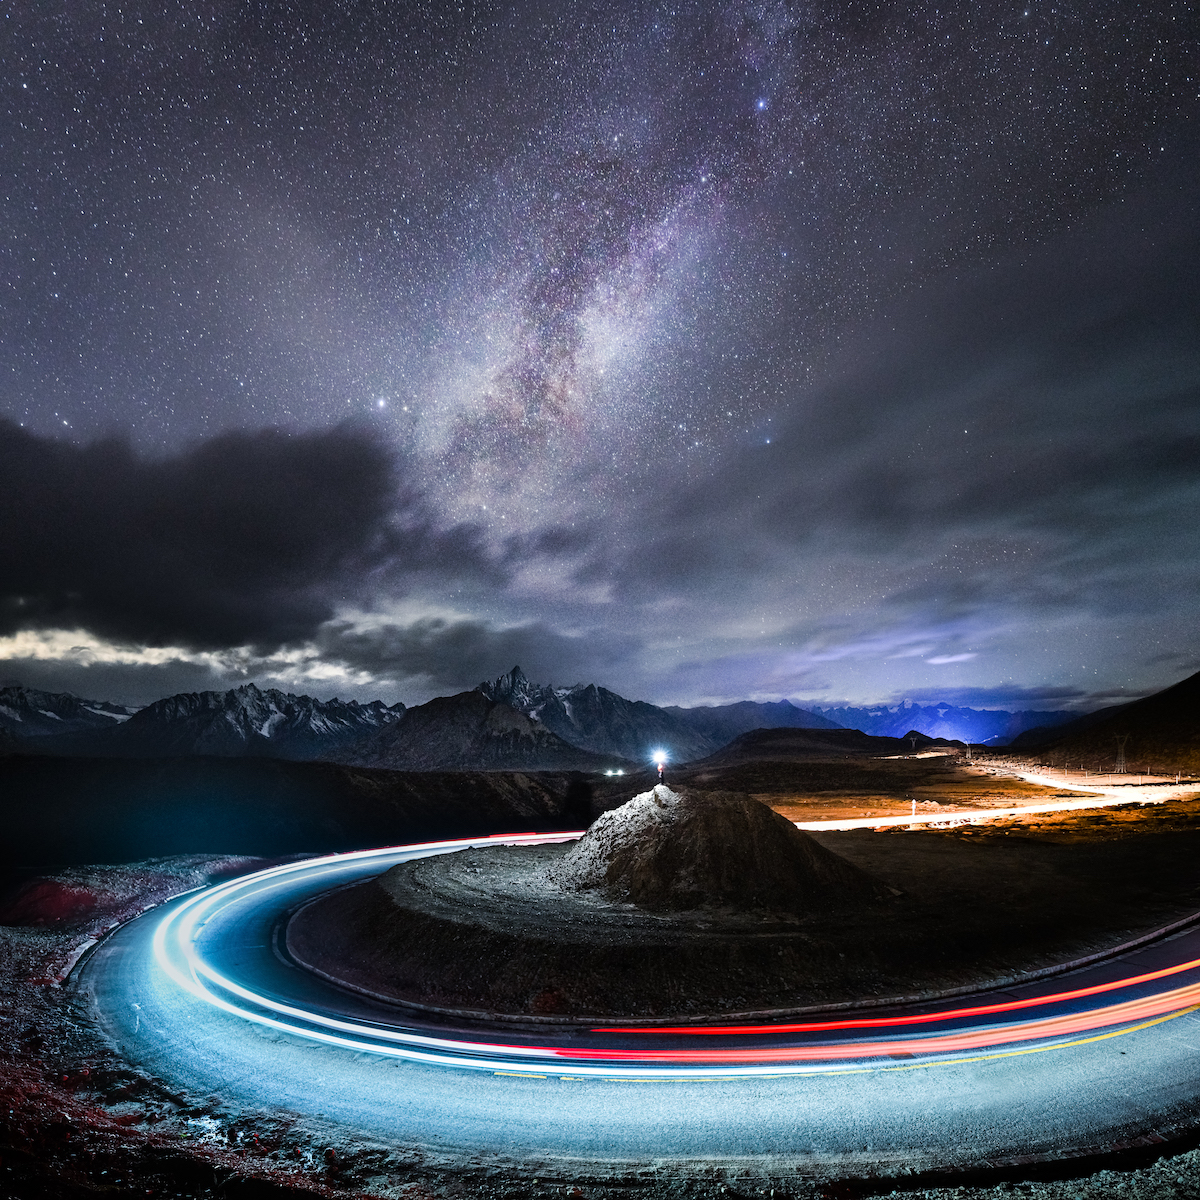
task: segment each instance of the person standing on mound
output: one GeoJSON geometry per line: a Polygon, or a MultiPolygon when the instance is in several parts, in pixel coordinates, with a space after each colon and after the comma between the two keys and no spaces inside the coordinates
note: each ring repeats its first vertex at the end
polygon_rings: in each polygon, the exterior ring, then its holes
{"type": "Polygon", "coordinates": [[[667,757],[665,751],[654,751],[653,759],[658,769],[658,775],[660,783],[664,781],[665,762],[667,757]]]}

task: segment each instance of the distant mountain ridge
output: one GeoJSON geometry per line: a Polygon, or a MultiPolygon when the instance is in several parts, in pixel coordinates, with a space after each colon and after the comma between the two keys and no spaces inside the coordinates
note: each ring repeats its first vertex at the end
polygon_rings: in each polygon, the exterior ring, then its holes
{"type": "Polygon", "coordinates": [[[519,665],[497,679],[479,684],[476,690],[488,698],[506,704],[526,714],[571,744],[601,754],[616,754],[633,761],[646,762],[654,749],[664,749],[672,763],[691,761],[710,754],[740,734],[756,728],[834,728],[833,723],[783,700],[775,703],[741,702],[723,706],[690,708],[657,706],[644,701],[631,701],[601,686],[579,684],[565,689],[530,683],[519,665]]]}
{"type": "Polygon", "coordinates": [[[18,685],[8,685],[0,689],[0,727],[19,739],[41,737],[99,729],[110,729],[128,720],[138,711],[137,707],[114,704],[110,702],[84,699],[69,693],[51,693],[18,685]]]}
{"type": "Polygon", "coordinates": [[[944,704],[921,706],[909,700],[895,706],[802,708],[785,699],[775,702],[744,701],[721,706],[663,707],[626,699],[602,687],[579,684],[567,689],[533,684],[518,666],[494,680],[481,683],[476,689],[491,699],[506,703],[545,725],[569,743],[601,753],[616,753],[644,762],[653,748],[666,749],[672,762],[690,762],[714,752],[740,735],[758,729],[857,729],[872,736],[903,737],[913,729],[931,738],[1002,744],[1028,729],[1074,720],[1079,714],[1065,711],[1030,711],[980,710],[944,704]]]}
{"type": "Polygon", "coordinates": [[[432,700],[407,710],[399,720],[358,742],[338,756],[338,761],[353,765],[411,771],[478,770],[613,770],[628,765],[620,756],[597,754],[567,742],[538,721],[500,701],[492,700],[478,690],[432,700]]]}
{"type": "Polygon", "coordinates": [[[911,729],[919,730],[930,737],[976,743],[1005,744],[1026,730],[1041,726],[1049,727],[1075,720],[1081,715],[1077,712],[1024,710],[1020,711],[980,710],[946,704],[922,705],[907,700],[896,706],[813,708],[813,712],[826,718],[840,727],[858,729],[873,736],[902,737],[911,729]]]}
{"type": "Polygon", "coordinates": [[[475,690],[490,700],[511,706],[573,746],[598,754],[617,755],[626,759],[645,763],[655,748],[665,749],[672,761],[684,761],[703,756],[716,748],[711,739],[666,710],[642,701],[631,701],[595,684],[559,689],[530,683],[518,665],[495,680],[481,682],[475,690]]]}
{"type": "Polygon", "coordinates": [[[362,705],[356,701],[326,701],[248,684],[225,692],[184,693],[165,698],[134,712],[116,728],[93,728],[42,739],[35,747],[51,753],[95,756],[162,757],[204,755],[227,757],[273,757],[300,761],[329,757],[336,751],[401,718],[405,705],[385,706],[381,700],[362,705]]]}
{"type": "Polygon", "coordinates": [[[829,730],[854,727],[871,736],[904,737],[914,728],[927,737],[1003,743],[1021,729],[1038,726],[1042,738],[1047,727],[1075,714],[1035,712],[1012,713],[906,702],[896,707],[803,709],[786,700],[688,708],[632,701],[594,683],[558,688],[533,683],[518,666],[471,691],[408,709],[402,704],[326,701],[248,684],[225,692],[181,693],[138,708],[15,686],[0,689],[0,751],[103,757],[176,757],[197,755],[334,761],[407,770],[599,770],[646,763],[657,748],[675,765],[704,759],[740,736],[762,729],[829,730]]]}
{"type": "MultiPolygon", "coordinates": [[[[948,745],[945,739],[933,739],[912,730],[900,738],[872,735],[851,728],[819,729],[796,727],[759,728],[742,734],[708,758],[688,765],[688,772],[702,772],[716,768],[765,761],[793,761],[817,758],[875,757],[908,755],[931,747],[948,745]]],[[[704,777],[688,774],[688,779],[704,777]]]]}
{"type": "Polygon", "coordinates": [[[805,729],[825,729],[842,728],[837,723],[813,711],[798,707],[788,700],[784,699],[776,702],[743,701],[720,706],[703,706],[688,708],[669,706],[663,710],[677,716],[695,729],[719,741],[723,745],[742,734],[758,729],[800,728],[805,729]]]}

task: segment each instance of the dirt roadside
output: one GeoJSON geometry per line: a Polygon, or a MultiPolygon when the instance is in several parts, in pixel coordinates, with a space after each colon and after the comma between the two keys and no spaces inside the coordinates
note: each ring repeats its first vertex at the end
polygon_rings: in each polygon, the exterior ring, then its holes
{"type": "Polygon", "coordinates": [[[864,759],[845,761],[748,762],[712,770],[690,770],[683,768],[671,775],[676,782],[700,788],[722,788],[750,793],[794,821],[842,820],[874,816],[893,817],[908,814],[914,800],[919,814],[1011,807],[1059,798],[1085,799],[1089,794],[1066,786],[1047,786],[1026,781],[1014,773],[997,771],[967,762],[958,754],[931,753],[888,759],[864,759]]]}

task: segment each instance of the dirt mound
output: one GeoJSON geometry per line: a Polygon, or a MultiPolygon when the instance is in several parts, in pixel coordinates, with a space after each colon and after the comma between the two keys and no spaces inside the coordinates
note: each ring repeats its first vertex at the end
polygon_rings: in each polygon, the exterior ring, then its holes
{"type": "Polygon", "coordinates": [[[733,792],[674,791],[662,783],[599,818],[567,854],[545,871],[547,882],[566,892],[601,892],[608,900],[657,911],[686,911],[706,906],[802,913],[828,910],[880,898],[880,886],[870,876],[829,851],[763,803],[746,794],[733,792]]]}
{"type": "Polygon", "coordinates": [[[874,928],[895,903],[895,893],[748,795],[730,792],[682,792],[659,785],[605,815],[573,846],[482,847],[398,864],[376,879],[319,897],[294,914],[285,939],[295,961],[344,986],[381,998],[458,1013],[589,1019],[596,1017],[751,1011],[793,1006],[798,996],[843,995],[847,968],[856,971],[854,991],[864,988],[876,965],[874,952],[849,959],[840,942],[856,946],[859,926],[874,928]]]}

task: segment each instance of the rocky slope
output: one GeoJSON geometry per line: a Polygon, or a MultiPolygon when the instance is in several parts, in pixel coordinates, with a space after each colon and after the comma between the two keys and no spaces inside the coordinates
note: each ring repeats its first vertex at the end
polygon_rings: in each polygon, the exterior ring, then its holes
{"type": "Polygon", "coordinates": [[[1094,771],[1113,771],[1121,739],[1124,743],[1125,759],[1129,770],[1151,773],[1200,773],[1200,672],[1180,682],[1150,696],[1097,713],[1059,729],[1041,730],[1016,741],[1011,749],[1035,753],[1040,761],[1053,765],[1081,767],[1094,771]]]}
{"type": "Polygon", "coordinates": [[[356,765],[411,771],[456,770],[567,770],[600,771],[626,765],[618,755],[592,753],[568,743],[538,721],[504,703],[491,700],[478,690],[440,698],[407,710],[402,718],[339,755],[339,760],[356,765]]]}
{"type": "Polygon", "coordinates": [[[481,683],[476,690],[482,695],[517,709],[572,745],[599,754],[615,755],[636,762],[648,762],[652,751],[661,747],[674,762],[702,757],[722,744],[721,740],[698,730],[671,712],[645,702],[629,700],[597,685],[578,685],[567,690],[531,684],[518,666],[494,681],[481,683]]]}

